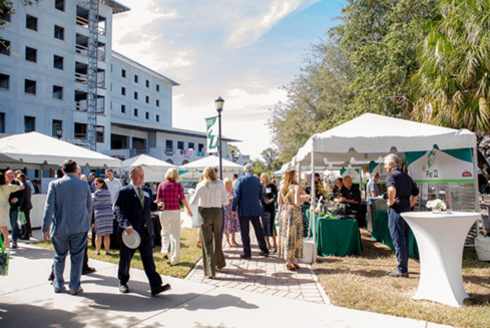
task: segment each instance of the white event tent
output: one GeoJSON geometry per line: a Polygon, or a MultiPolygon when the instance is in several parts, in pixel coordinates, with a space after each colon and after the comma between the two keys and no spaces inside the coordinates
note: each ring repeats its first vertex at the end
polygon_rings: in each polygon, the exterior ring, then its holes
{"type": "MultiPolygon", "coordinates": [[[[405,152],[427,151],[433,149],[435,144],[441,150],[449,150],[467,148],[472,149],[473,157],[473,172],[476,202],[478,204],[478,181],[476,142],[476,137],[474,133],[465,129],[458,130],[369,113],[354,119],[322,133],[318,133],[309,138],[305,144],[298,152],[292,161],[299,168],[313,164],[315,167],[334,162],[347,161],[351,163],[358,163],[376,161],[390,153],[398,154],[401,159],[405,157],[405,152]]],[[[311,208],[316,205],[314,199],[311,208]]],[[[312,180],[312,188],[314,184],[312,180]]]]}
{"type": "Polygon", "coordinates": [[[37,132],[28,132],[30,133],[18,134],[9,136],[0,139],[0,164],[5,167],[18,168],[40,169],[43,166],[61,166],[66,159],[73,159],[82,167],[108,167],[121,168],[121,160],[54,138],[37,132]]]}
{"type": "MultiPolygon", "coordinates": [[[[188,172],[181,175],[181,178],[185,180],[199,178],[200,174],[197,176],[192,172],[203,171],[207,167],[219,167],[219,157],[212,155],[180,166],[180,170],[188,172]]],[[[222,158],[222,164],[223,178],[227,177],[231,178],[234,173],[242,172],[243,166],[222,158]]]]}
{"type": "Polygon", "coordinates": [[[168,169],[176,166],[166,162],[150,156],[143,154],[130,158],[122,162],[122,169],[127,172],[134,166],[141,165],[145,174],[145,182],[161,182],[165,180],[165,175],[168,169]]]}

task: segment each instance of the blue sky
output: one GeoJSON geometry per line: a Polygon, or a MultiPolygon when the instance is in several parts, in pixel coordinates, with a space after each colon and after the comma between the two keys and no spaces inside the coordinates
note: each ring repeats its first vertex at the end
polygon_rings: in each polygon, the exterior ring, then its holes
{"type": "Polygon", "coordinates": [[[316,44],[335,23],[333,19],[339,15],[341,6],[337,0],[215,0],[211,1],[159,0],[137,1],[119,0],[132,9],[126,13],[114,15],[113,28],[113,49],[182,84],[173,89],[173,127],[205,131],[205,118],[216,115],[214,100],[221,96],[225,101],[223,116],[223,135],[244,141],[236,144],[243,153],[258,159],[262,150],[272,146],[269,130],[265,124],[272,114],[271,110],[277,102],[286,100],[286,94],[280,87],[291,82],[298,72],[309,44],[316,44]]]}

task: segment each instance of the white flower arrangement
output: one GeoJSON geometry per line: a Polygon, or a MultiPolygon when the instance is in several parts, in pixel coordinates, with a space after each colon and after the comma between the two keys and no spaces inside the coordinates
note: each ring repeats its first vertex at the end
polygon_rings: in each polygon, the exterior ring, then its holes
{"type": "Polygon", "coordinates": [[[431,210],[433,211],[440,211],[444,210],[444,212],[447,208],[446,203],[440,199],[434,199],[436,200],[428,201],[425,207],[433,209],[431,210]]]}

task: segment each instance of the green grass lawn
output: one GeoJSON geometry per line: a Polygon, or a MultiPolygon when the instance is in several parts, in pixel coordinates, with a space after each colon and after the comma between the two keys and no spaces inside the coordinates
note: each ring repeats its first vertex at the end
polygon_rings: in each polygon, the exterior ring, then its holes
{"type": "MultiPolygon", "coordinates": [[[[181,228],[181,249],[180,264],[172,266],[170,264],[170,260],[166,260],[160,252],[161,247],[157,245],[154,249],[154,256],[157,272],[163,275],[175,277],[179,278],[183,278],[187,275],[202,256],[201,249],[197,248],[197,228],[190,229],[188,228],[181,228]]],[[[89,258],[117,264],[119,261],[119,249],[111,249],[112,255],[106,255],[104,251],[101,251],[101,255],[97,256],[96,253],[95,247],[92,247],[90,241],[89,244],[88,253],[89,258]]],[[[136,252],[131,263],[131,268],[143,269],[142,262],[138,251],[136,252]]],[[[52,249],[54,248],[51,242],[39,242],[38,243],[34,243],[31,245],[52,249]]]]}

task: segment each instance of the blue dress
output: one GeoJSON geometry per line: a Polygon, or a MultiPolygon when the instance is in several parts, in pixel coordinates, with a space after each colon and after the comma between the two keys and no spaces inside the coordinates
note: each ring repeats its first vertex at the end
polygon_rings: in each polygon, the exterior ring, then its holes
{"type": "Polygon", "coordinates": [[[96,236],[102,236],[106,234],[113,234],[113,211],[111,201],[111,195],[109,190],[101,189],[98,190],[92,195],[95,221],[95,228],[96,236]]]}

